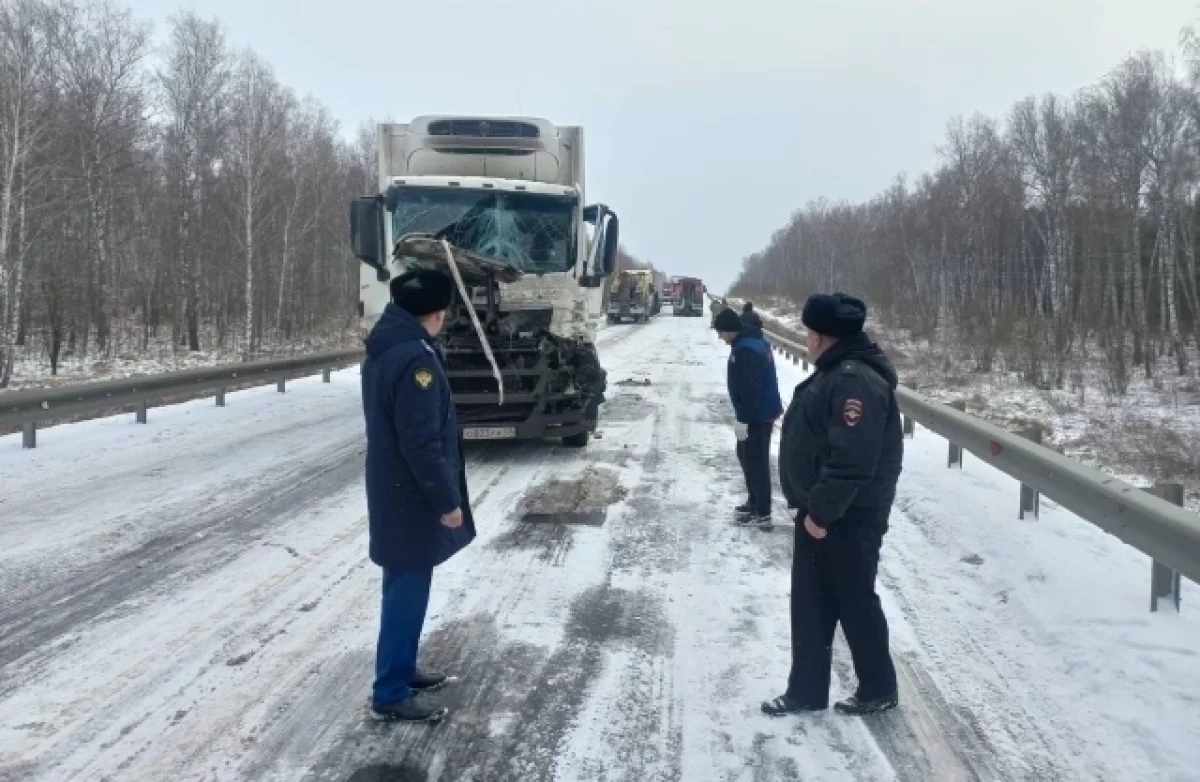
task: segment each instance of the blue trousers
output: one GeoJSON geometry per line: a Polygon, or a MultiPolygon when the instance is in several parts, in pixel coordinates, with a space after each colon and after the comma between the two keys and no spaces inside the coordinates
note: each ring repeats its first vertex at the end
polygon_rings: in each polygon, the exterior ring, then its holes
{"type": "Polygon", "coordinates": [[[377,648],[376,673],[372,696],[374,706],[389,706],[401,703],[412,695],[411,683],[416,672],[420,637],[429,601],[432,572],[432,568],[416,569],[384,568],[383,572],[380,632],[377,648]]]}

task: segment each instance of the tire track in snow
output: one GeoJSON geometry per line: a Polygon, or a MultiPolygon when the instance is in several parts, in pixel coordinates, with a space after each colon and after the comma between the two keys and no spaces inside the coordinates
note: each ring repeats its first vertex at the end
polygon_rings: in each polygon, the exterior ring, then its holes
{"type": "MultiPolygon", "coordinates": [[[[441,694],[453,715],[447,724],[431,730],[421,726],[374,726],[341,710],[342,735],[315,760],[311,754],[282,750],[291,759],[281,767],[310,768],[306,780],[333,780],[381,778],[515,780],[554,779],[561,752],[591,688],[603,676],[614,649],[663,660],[671,657],[660,630],[662,613],[653,595],[612,584],[610,571],[611,550],[607,543],[621,525],[639,526],[640,519],[624,520],[612,510],[602,528],[521,523],[517,517],[530,490],[547,480],[585,475],[597,465],[629,463],[630,456],[619,435],[622,425],[601,418],[605,435],[584,452],[543,446],[519,450],[505,483],[515,490],[505,498],[494,488],[475,514],[486,526],[494,514],[508,512],[508,520],[462,555],[459,563],[470,579],[489,586],[450,600],[450,615],[430,621],[422,652],[439,666],[461,674],[464,680],[441,694]]],[[[641,326],[622,338],[619,356],[641,356],[658,346],[653,333],[641,326]]],[[[442,576],[435,573],[435,593],[455,595],[459,580],[442,576]]],[[[610,364],[610,387],[618,374],[632,372],[630,359],[610,364]]],[[[629,693],[621,703],[635,706],[645,693],[629,693]]],[[[644,735],[629,736],[625,746],[642,747],[644,735]]],[[[472,485],[488,461],[482,458],[471,474],[472,485]]],[[[262,778],[286,778],[279,767],[262,778]]],[[[620,778],[651,779],[640,774],[620,778]]]]}
{"type": "MultiPolygon", "coordinates": [[[[950,779],[997,780],[1020,778],[1072,778],[1078,771],[1062,760],[1068,757],[1054,731],[1046,731],[1038,717],[1025,707],[1036,700],[1022,682],[1011,680],[971,632],[930,634],[928,623],[934,617],[916,606],[910,584],[915,581],[922,593],[934,587],[924,581],[921,561],[894,533],[880,566],[880,580],[899,608],[906,629],[915,634],[922,647],[917,655],[894,653],[902,689],[902,702],[907,702],[904,725],[874,726],[879,740],[899,768],[908,770],[908,779],[928,778],[936,772],[950,779]],[[932,651],[936,660],[965,659],[973,661],[974,686],[988,689],[995,704],[1007,714],[1002,724],[985,731],[978,716],[965,706],[954,707],[942,692],[934,676],[919,659],[932,651]],[[995,734],[1014,732],[1021,750],[1019,758],[998,750],[992,738],[995,734]]],[[[893,521],[921,529],[930,521],[920,518],[898,498],[893,521]]],[[[852,668],[844,654],[839,662],[848,675],[852,668]]]]}
{"type": "MultiPolygon", "coordinates": [[[[449,723],[430,730],[424,726],[377,726],[364,719],[362,707],[370,677],[366,675],[353,698],[353,710],[335,704],[337,738],[314,758],[312,747],[286,740],[280,743],[284,764],[262,758],[263,779],[286,779],[285,768],[308,768],[307,780],[344,780],[377,765],[395,776],[398,768],[418,769],[444,779],[545,779],[554,761],[553,748],[572,719],[573,701],[581,697],[600,662],[595,647],[567,641],[550,651],[535,641],[520,640],[521,628],[537,632],[540,605],[558,591],[550,571],[570,569],[572,560],[550,565],[537,552],[543,545],[535,539],[519,548],[491,544],[519,521],[506,511],[515,507],[521,491],[504,495],[495,489],[476,509],[477,523],[490,524],[502,513],[507,519],[460,556],[457,572],[435,574],[435,596],[445,601],[445,608],[429,622],[422,654],[436,665],[463,678],[439,695],[455,712],[449,723]]],[[[516,459],[508,474],[524,489],[543,475],[583,471],[583,456],[558,453],[516,459]]],[[[548,524],[533,533],[550,534],[548,524]]]]}
{"type": "Polygon", "coordinates": [[[5,640],[0,650],[0,669],[5,675],[0,682],[0,699],[32,673],[26,665],[21,676],[12,676],[7,668],[83,624],[155,587],[167,578],[185,578],[214,569],[244,551],[271,523],[338,491],[361,479],[363,444],[353,441],[329,452],[327,463],[306,464],[281,476],[277,482],[227,506],[206,509],[193,520],[130,551],[88,567],[55,584],[44,586],[34,595],[27,595],[18,601],[7,601],[0,609],[0,632],[5,640]]]}

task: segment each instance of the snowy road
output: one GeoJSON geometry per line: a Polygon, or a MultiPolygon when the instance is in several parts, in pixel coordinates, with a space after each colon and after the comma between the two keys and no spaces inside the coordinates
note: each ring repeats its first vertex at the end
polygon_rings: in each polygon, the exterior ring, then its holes
{"type": "MultiPolygon", "coordinates": [[[[453,718],[438,728],[375,725],[364,720],[377,615],[378,571],[366,561],[358,371],[292,384],[284,397],[264,388],[231,395],[225,410],[202,400],[154,412],[147,427],[123,417],[48,429],[36,451],[22,451],[17,437],[0,438],[0,780],[661,780],[1200,779],[1200,615],[1190,583],[1182,616],[1147,614],[1146,559],[1051,505],[1037,522],[1016,522],[1014,482],[969,459],[963,472],[945,470],[945,443],[924,431],[911,444],[880,577],[902,679],[902,710],[864,722],[832,715],[772,722],[758,713],[758,701],[780,693],[788,663],[787,594],[792,530],[744,531],[728,523],[739,489],[720,347],[702,319],[664,317],[646,326],[615,327],[602,332],[601,349],[612,387],[600,439],[581,452],[550,445],[495,444],[472,449],[468,464],[481,538],[437,573],[425,650],[429,663],[464,677],[444,694],[453,718]]],[[[848,656],[839,641],[836,658],[842,692],[850,680],[848,656]]],[[[779,367],[785,389],[802,378],[798,368],[779,367]]]]}

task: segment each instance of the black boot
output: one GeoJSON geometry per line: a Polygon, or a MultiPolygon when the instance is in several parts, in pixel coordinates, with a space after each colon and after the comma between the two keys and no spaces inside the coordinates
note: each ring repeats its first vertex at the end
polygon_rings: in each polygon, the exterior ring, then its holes
{"type": "Polygon", "coordinates": [[[769,530],[773,529],[773,523],[770,515],[760,515],[752,513],[743,516],[740,515],[735,523],[739,526],[764,530],[769,530]]]}
{"type": "Polygon", "coordinates": [[[761,706],[762,712],[770,716],[778,717],[795,714],[824,711],[828,706],[822,704],[807,704],[795,699],[789,695],[785,694],[770,701],[763,702],[761,706]]]}
{"type": "Polygon", "coordinates": [[[410,684],[411,689],[419,693],[428,693],[439,689],[446,685],[450,679],[447,675],[429,671],[420,671],[418,670],[414,676],[410,684]]]}
{"type": "Polygon", "coordinates": [[[418,696],[414,695],[399,703],[386,705],[372,705],[372,711],[376,721],[387,722],[437,723],[444,719],[448,712],[446,708],[426,703],[418,696]]]}
{"type": "Polygon", "coordinates": [[[862,716],[879,713],[893,709],[898,706],[898,697],[895,693],[884,697],[864,700],[854,696],[835,704],[835,710],[841,714],[849,716],[862,716]]]}

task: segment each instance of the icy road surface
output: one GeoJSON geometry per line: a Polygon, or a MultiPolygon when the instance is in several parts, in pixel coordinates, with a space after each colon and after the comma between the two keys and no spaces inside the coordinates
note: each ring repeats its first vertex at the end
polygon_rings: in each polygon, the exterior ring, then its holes
{"type": "MultiPolygon", "coordinates": [[[[126,416],[45,430],[37,451],[22,451],[17,437],[0,438],[0,778],[15,780],[627,780],[1192,780],[1200,778],[1200,592],[1187,583],[1183,616],[1147,613],[1148,565],[1145,558],[1046,502],[1041,521],[1016,521],[1017,485],[969,457],[963,472],[945,469],[945,442],[924,431],[911,444],[880,577],[902,681],[902,710],[866,721],[828,715],[772,721],[758,714],[759,701],[779,694],[787,674],[790,526],[767,533],[730,526],[739,480],[724,380],[725,353],[702,319],[664,317],[647,325],[604,330],[601,348],[612,386],[601,439],[582,452],[551,445],[497,444],[471,449],[468,462],[481,538],[438,571],[424,649],[428,663],[463,677],[443,694],[453,717],[440,727],[379,726],[364,719],[377,617],[379,573],[366,559],[358,370],[292,384],[283,397],[270,388],[232,394],[225,410],[203,400],[151,412],[147,427],[126,416]]],[[[838,640],[838,695],[851,683],[847,652],[838,640]]],[[[786,397],[802,373],[780,364],[786,397]]]]}

